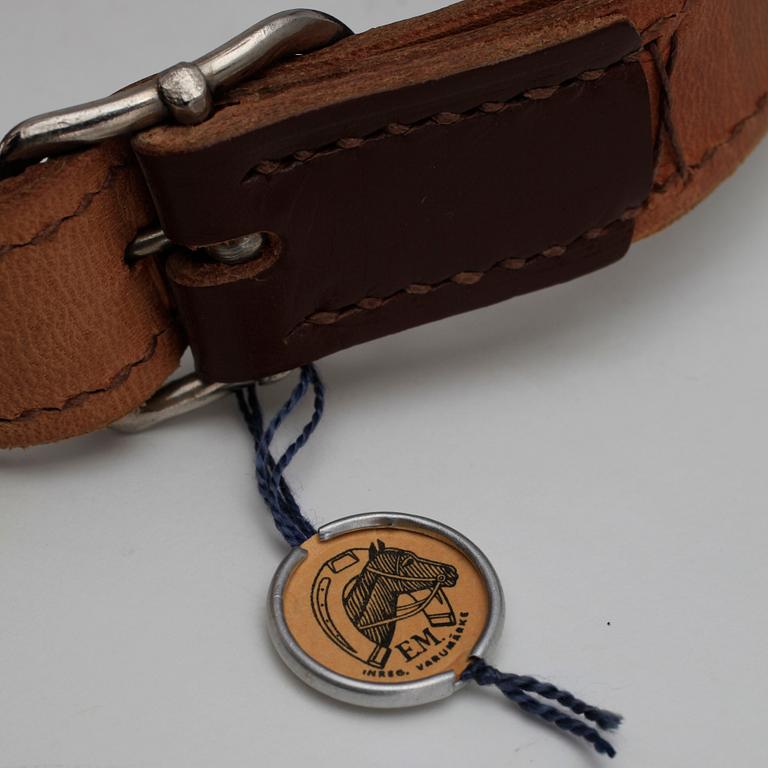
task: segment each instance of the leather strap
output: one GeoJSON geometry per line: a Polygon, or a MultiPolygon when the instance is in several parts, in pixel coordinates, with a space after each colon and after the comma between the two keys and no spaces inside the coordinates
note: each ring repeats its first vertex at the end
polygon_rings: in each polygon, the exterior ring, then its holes
{"type": "Polygon", "coordinates": [[[123,258],[126,245],[155,216],[134,158],[125,142],[111,142],[91,150],[30,167],[23,174],[0,182],[0,344],[2,349],[0,371],[0,447],[22,446],[51,441],[100,429],[147,399],[176,367],[184,345],[156,264],[149,259],[129,268],[123,258]]]}
{"type": "Polygon", "coordinates": [[[608,238],[592,239],[590,260],[579,252],[588,234],[611,232],[630,216],[637,216],[637,237],[659,229],[704,195],[732,162],[726,158],[764,106],[764,86],[766,4],[628,0],[563,1],[558,3],[466,2],[431,15],[344,41],[314,57],[280,67],[229,95],[230,104],[200,129],[161,128],[138,137],[134,144],[151,187],[163,225],[174,241],[193,247],[265,229],[276,234],[274,250],[253,264],[237,268],[206,265],[180,251],[169,261],[169,274],[200,374],[210,381],[238,381],[275,373],[377,337],[572,278],[616,260],[624,253],[608,238]],[[618,32],[621,18],[628,18],[640,33],[629,41],[618,32]],[[735,34],[750,53],[734,61],[733,42],[735,34]],[[638,92],[635,73],[650,84],[650,95],[638,92]],[[656,147],[653,194],[648,186],[656,147]],[[732,98],[739,108],[721,109],[732,98]],[[637,65],[626,57],[638,50],[637,65]]]}
{"type": "MultiPolygon", "coordinates": [[[[639,31],[643,46],[641,62],[650,93],[651,137],[657,147],[653,190],[636,218],[635,238],[653,233],[690,209],[736,168],[768,128],[768,4],[763,0],[525,0],[469,0],[430,15],[368,32],[284,66],[231,94],[211,121],[195,128],[165,128],[147,132],[135,143],[142,156],[171,157],[235,143],[248,133],[336,103],[340,95],[381,93],[428,81],[434,74],[430,64],[447,48],[464,52],[459,42],[485,40],[509,59],[540,51],[626,18],[639,31]]],[[[26,445],[63,438],[102,427],[141,403],[176,365],[183,344],[163,282],[151,260],[128,269],[121,256],[137,230],[154,218],[142,178],[124,142],[117,142],[31,168],[20,176],[0,182],[0,320],[3,366],[0,375],[0,446],[26,445]]],[[[193,216],[171,212],[178,190],[174,177],[160,176],[151,182],[169,230],[183,226],[193,216]]],[[[199,281],[210,268],[188,260],[186,265],[199,281]]],[[[474,66],[455,54],[454,74],[474,66]]],[[[222,240],[242,233],[234,231],[215,235],[222,240]]]]}
{"type": "Polygon", "coordinates": [[[641,41],[630,25],[621,22],[527,54],[485,65],[507,36],[495,30],[488,40],[461,41],[463,72],[440,77],[440,63],[454,64],[453,44],[441,40],[444,56],[430,55],[431,78],[426,82],[350,99],[250,132],[237,142],[219,143],[207,151],[141,159],[154,189],[156,177],[175,180],[176,201],[183,190],[207,189],[184,197],[197,212],[213,208],[214,216],[195,215],[181,222],[185,234],[216,238],[222,232],[268,229],[274,233],[274,248],[256,261],[241,266],[203,265],[183,250],[168,261],[168,273],[201,375],[208,380],[234,382],[268,376],[377,337],[574,278],[618,260],[630,246],[634,216],[650,192],[653,159],[647,89],[641,65],[634,60],[641,41]],[[323,148],[298,161],[295,154],[305,148],[323,148]],[[465,68],[477,52],[481,66],[465,68]]]}
{"type": "MultiPolygon", "coordinates": [[[[272,69],[263,77],[232,92],[211,121],[193,128],[163,127],[144,133],[135,144],[143,157],[178,156],[235,142],[255,127],[266,127],[344,99],[425,81],[436,73],[432,59],[448,50],[455,72],[473,67],[462,44],[485,43],[499,59],[546,48],[622,18],[629,20],[641,36],[644,47],[642,61],[650,91],[652,134],[658,146],[654,191],[637,223],[636,239],[658,231],[689,210],[735,169],[763,135],[768,123],[768,4],[763,0],[518,0],[466,0],[436,12],[357,35],[324,50],[272,69]]],[[[189,226],[196,217],[174,210],[174,201],[189,177],[152,178],[153,193],[160,203],[164,225],[185,245],[201,244],[186,236],[183,223],[189,226]]],[[[438,74],[447,74],[451,65],[443,62],[438,74]]]]}

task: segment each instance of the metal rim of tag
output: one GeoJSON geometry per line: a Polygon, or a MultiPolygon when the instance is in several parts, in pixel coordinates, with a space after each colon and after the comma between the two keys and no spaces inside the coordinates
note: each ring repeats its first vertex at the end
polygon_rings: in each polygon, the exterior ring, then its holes
{"type": "MultiPolygon", "coordinates": [[[[402,683],[383,684],[362,681],[337,673],[316,661],[301,648],[289,629],[283,609],[283,597],[287,583],[296,569],[306,557],[306,553],[300,546],[290,552],[279,566],[270,586],[268,601],[268,631],[277,652],[290,670],[309,686],[331,697],[346,703],[375,708],[397,708],[421,705],[445,698],[463,686],[464,682],[450,670],[420,680],[402,683]]],[[[398,513],[379,512],[354,515],[327,524],[318,530],[319,539],[324,542],[350,532],[365,529],[392,528],[420,533],[445,542],[462,553],[476,570],[484,583],[488,597],[488,617],[481,635],[469,655],[482,656],[491,648],[500,633],[504,620],[504,601],[502,587],[494,568],[478,547],[457,531],[439,522],[423,517],[398,513]]]]}

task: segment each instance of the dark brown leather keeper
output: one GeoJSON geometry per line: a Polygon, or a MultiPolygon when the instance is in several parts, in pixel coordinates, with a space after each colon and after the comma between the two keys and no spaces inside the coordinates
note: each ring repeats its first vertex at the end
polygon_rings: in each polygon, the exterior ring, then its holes
{"type": "Polygon", "coordinates": [[[201,375],[207,380],[238,381],[278,372],[367,340],[577,277],[619,259],[631,244],[632,213],[649,195],[653,166],[649,103],[645,78],[640,65],[624,58],[640,47],[640,39],[629,23],[618,23],[568,42],[508,61],[430,82],[337,104],[257,130],[238,140],[200,152],[141,159],[171,237],[186,242],[208,242],[252,231],[268,230],[277,236],[273,251],[243,266],[201,265],[183,251],[171,256],[167,270],[201,375]],[[289,159],[278,172],[261,173],[258,160],[287,157],[307,146],[325,146],[340,136],[366,136],[365,140],[303,160],[289,159]],[[175,177],[174,209],[165,204],[154,180],[175,177]]]}

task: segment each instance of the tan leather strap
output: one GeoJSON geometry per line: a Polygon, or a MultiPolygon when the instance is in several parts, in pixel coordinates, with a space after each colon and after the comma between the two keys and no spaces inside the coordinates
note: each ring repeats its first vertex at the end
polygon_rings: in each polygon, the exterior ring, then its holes
{"type": "Polygon", "coordinates": [[[762,0],[690,0],[660,3],[637,0],[616,5],[626,5],[628,15],[644,27],[649,56],[646,65],[657,117],[657,134],[660,145],[660,158],[656,169],[654,190],[638,223],[636,237],[645,237],[667,226],[695,206],[736,169],[762,138],[768,127],[768,4],[762,0]]]}
{"type": "MultiPolygon", "coordinates": [[[[504,31],[508,57],[549,47],[613,20],[627,18],[640,33],[644,45],[642,64],[649,85],[653,136],[658,147],[654,189],[636,221],[636,238],[660,229],[695,205],[740,163],[768,128],[768,4],[763,0],[569,0],[531,3],[527,0],[467,1],[430,15],[368,32],[295,62],[276,68],[263,79],[239,89],[207,124],[193,128],[166,128],[148,132],[138,143],[144,153],[170,154],[230,141],[254,128],[328,104],[339,88],[386,90],[398,76],[413,84],[430,78],[430,59],[418,52],[440,51],[442,41],[459,34],[474,38],[492,27],[504,31]],[[369,65],[374,61],[388,77],[378,77],[369,65]]],[[[155,218],[142,179],[124,142],[117,142],[31,168],[20,176],[0,182],[0,333],[3,365],[0,375],[0,446],[29,445],[83,433],[108,424],[141,403],[175,367],[183,345],[156,265],[147,260],[130,269],[123,263],[123,251],[138,229],[155,218]]]]}
{"type": "Polygon", "coordinates": [[[23,174],[0,182],[0,342],[2,349],[0,372],[0,446],[8,447],[47,442],[99,429],[143,402],[176,367],[184,345],[156,265],[149,259],[129,268],[123,260],[125,248],[139,229],[153,220],[154,212],[127,142],[112,142],[91,150],[28,168],[23,174]]]}

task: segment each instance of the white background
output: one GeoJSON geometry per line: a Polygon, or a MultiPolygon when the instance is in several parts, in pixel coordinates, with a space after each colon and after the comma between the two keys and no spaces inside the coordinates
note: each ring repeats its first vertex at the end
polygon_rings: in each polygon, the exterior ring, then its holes
{"type": "MultiPolygon", "coordinates": [[[[497,568],[508,599],[508,626],[492,658],[503,669],[541,675],[626,716],[615,764],[633,768],[756,765],[765,755],[766,644],[768,368],[766,338],[768,144],[764,144],[738,174],[687,218],[668,231],[634,247],[627,260],[592,277],[339,354],[319,366],[328,386],[328,412],[315,438],[289,470],[306,512],[318,523],[361,511],[387,509],[431,516],[460,529],[483,548],[497,568]]],[[[448,701],[417,710],[382,713],[338,705],[306,689],[285,670],[268,644],[263,603],[269,579],[286,550],[256,493],[250,442],[230,400],[160,429],[134,438],[106,432],[56,445],[0,455],[0,768],[35,766],[218,768],[241,766],[594,766],[603,762],[586,747],[526,718],[491,691],[466,689],[448,701]]],[[[281,6],[265,2],[4,2],[0,24],[0,129],[36,112],[92,98],[210,48],[281,6]]],[[[326,2],[324,7],[359,30],[437,7],[441,2],[326,2]]],[[[272,408],[287,391],[277,386],[266,397],[272,408]]]]}

